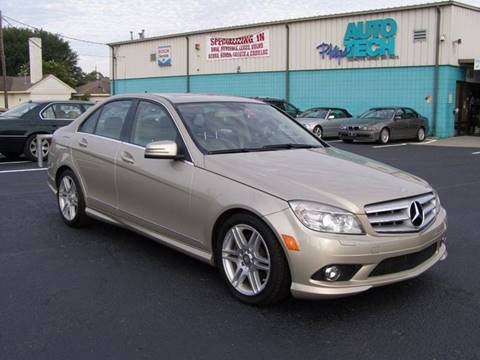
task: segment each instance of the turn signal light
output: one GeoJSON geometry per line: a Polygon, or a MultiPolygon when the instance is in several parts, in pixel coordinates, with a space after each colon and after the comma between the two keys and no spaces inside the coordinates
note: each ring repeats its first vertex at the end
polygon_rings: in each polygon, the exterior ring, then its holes
{"type": "Polygon", "coordinates": [[[299,245],[298,244],[295,238],[289,235],[282,234],[282,238],[287,248],[292,251],[300,251],[299,245]]]}

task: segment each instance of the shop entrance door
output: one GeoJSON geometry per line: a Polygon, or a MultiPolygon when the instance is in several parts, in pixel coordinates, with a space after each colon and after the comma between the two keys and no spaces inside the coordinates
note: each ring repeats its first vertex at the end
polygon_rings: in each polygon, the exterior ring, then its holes
{"type": "Polygon", "coordinates": [[[476,114],[476,135],[480,135],[480,125],[478,116],[480,116],[480,83],[476,83],[457,81],[456,92],[457,96],[456,103],[456,107],[458,111],[455,116],[455,135],[471,135],[472,128],[470,127],[471,121],[470,123],[472,112],[476,114]]]}

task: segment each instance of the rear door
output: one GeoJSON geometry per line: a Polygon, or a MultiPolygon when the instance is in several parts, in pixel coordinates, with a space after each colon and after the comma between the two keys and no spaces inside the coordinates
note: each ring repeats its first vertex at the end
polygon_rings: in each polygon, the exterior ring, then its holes
{"type": "Polygon", "coordinates": [[[192,225],[190,219],[195,218],[196,214],[191,214],[190,203],[191,189],[195,168],[189,158],[182,139],[174,121],[165,107],[160,103],[141,99],[138,103],[135,114],[132,118],[131,129],[125,141],[120,144],[116,159],[116,177],[117,181],[119,214],[126,220],[154,232],[161,234],[165,237],[196,245],[194,238],[199,236],[190,230],[192,225]],[[179,151],[184,152],[187,160],[155,159],[144,158],[145,148],[148,143],[162,140],[175,141],[179,146],[179,151]]]}
{"type": "Polygon", "coordinates": [[[117,197],[115,179],[115,161],[121,140],[125,135],[127,119],[133,108],[134,100],[127,99],[108,102],[91,114],[80,126],[73,139],[72,146],[72,155],[85,189],[87,206],[108,213],[114,213],[117,207],[117,197]]]}
{"type": "Polygon", "coordinates": [[[40,112],[40,116],[42,123],[48,127],[51,133],[52,132],[59,128],[67,125],[82,114],[85,111],[82,105],[78,103],[52,103],[46,107],[40,112]]]}
{"type": "Polygon", "coordinates": [[[418,114],[413,110],[409,108],[405,108],[404,111],[405,109],[406,118],[408,122],[408,128],[407,137],[410,138],[414,138],[417,136],[417,132],[420,127],[422,124],[422,122],[418,114]]]}

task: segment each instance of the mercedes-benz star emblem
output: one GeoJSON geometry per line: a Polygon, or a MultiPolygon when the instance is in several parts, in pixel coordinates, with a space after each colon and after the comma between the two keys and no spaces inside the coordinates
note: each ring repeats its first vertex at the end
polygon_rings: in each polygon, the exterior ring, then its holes
{"type": "Polygon", "coordinates": [[[414,226],[419,227],[423,224],[424,220],[424,215],[422,205],[417,201],[413,201],[410,206],[409,211],[410,218],[411,222],[414,226]]]}

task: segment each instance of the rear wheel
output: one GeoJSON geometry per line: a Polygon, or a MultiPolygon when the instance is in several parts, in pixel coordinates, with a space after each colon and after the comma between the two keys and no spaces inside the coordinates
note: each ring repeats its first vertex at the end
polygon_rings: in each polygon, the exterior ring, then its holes
{"type": "Polygon", "coordinates": [[[66,224],[72,227],[79,227],[85,224],[88,219],[85,213],[85,202],[83,193],[76,177],[71,170],[66,170],[58,177],[57,188],[57,201],[61,217],[66,224]]]}
{"type": "Polygon", "coordinates": [[[379,140],[378,140],[380,144],[386,144],[389,142],[390,134],[389,130],[387,128],[383,128],[380,132],[379,136],[379,140]]]}
{"type": "Polygon", "coordinates": [[[425,129],[423,128],[419,128],[417,132],[416,139],[417,142],[423,142],[425,139],[425,129]]]}
{"type": "Polygon", "coordinates": [[[239,213],[231,217],[220,226],[216,243],[215,254],[217,265],[229,289],[237,299],[250,304],[267,304],[277,302],[287,297],[290,293],[291,278],[287,262],[282,247],[274,234],[268,226],[256,217],[247,213],[239,213]]]}
{"type": "MultiPolygon", "coordinates": [[[[24,154],[27,158],[28,159],[32,161],[36,161],[38,160],[37,139],[37,135],[35,134],[30,136],[27,140],[25,144],[24,150],[24,154]]],[[[44,161],[45,160],[46,160],[48,156],[50,147],[50,142],[46,139],[42,139],[41,146],[41,155],[44,161]]]]}
{"type": "Polygon", "coordinates": [[[315,134],[318,138],[322,138],[323,134],[323,131],[321,127],[320,126],[316,126],[313,130],[314,136],[315,134]]]}

